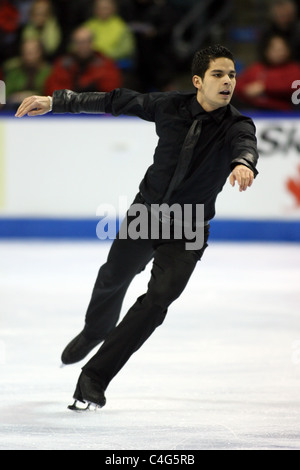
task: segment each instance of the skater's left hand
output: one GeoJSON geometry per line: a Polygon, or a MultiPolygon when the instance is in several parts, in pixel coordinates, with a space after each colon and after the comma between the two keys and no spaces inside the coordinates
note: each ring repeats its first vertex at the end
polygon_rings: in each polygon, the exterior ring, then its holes
{"type": "Polygon", "coordinates": [[[250,188],[252,184],[254,179],[254,175],[253,171],[248,168],[244,165],[237,165],[233,170],[230,176],[230,183],[234,188],[235,184],[235,180],[238,183],[240,192],[245,191],[249,186],[250,188]]]}

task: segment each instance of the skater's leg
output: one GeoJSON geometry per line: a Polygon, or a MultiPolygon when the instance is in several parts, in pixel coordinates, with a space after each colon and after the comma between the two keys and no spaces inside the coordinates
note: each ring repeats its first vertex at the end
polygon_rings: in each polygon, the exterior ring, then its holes
{"type": "MultiPolygon", "coordinates": [[[[71,364],[81,361],[96,346],[101,342],[116,325],[120,315],[121,308],[125,294],[134,276],[143,270],[148,263],[153,258],[154,250],[150,239],[141,239],[133,240],[128,237],[122,239],[119,234],[113,243],[110,250],[107,261],[100,269],[93,291],[92,296],[87,312],[84,330],[70,342],[64,350],[61,358],[63,364],[71,364]]],[[[123,227],[130,223],[132,217],[126,217],[123,222],[123,227]]]]}
{"type": "Polygon", "coordinates": [[[137,299],[135,303],[117,327],[107,337],[97,354],[83,367],[83,372],[94,379],[98,380],[99,385],[104,391],[112,379],[123,366],[134,352],[139,349],[156,328],[163,322],[169,306],[174,300],[178,298],[184,289],[198,261],[201,257],[206,246],[197,253],[185,250],[185,244],[180,241],[161,245],[155,251],[152,271],[147,293],[137,299]]]}
{"type": "Polygon", "coordinates": [[[107,335],[115,326],[119,318],[122,305],[126,292],[135,275],[141,272],[153,257],[153,248],[149,240],[141,240],[121,239],[117,238],[112,245],[106,262],[100,269],[93,291],[91,299],[86,315],[84,333],[85,336],[91,339],[104,339],[107,335]]]}

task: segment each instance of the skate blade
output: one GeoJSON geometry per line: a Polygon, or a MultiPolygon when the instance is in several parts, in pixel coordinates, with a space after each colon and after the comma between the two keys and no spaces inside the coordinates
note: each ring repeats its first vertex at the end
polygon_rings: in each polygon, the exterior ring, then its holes
{"type": "Polygon", "coordinates": [[[79,412],[93,411],[95,412],[102,407],[99,406],[99,405],[89,402],[86,404],[85,402],[82,407],[77,405],[78,401],[79,400],[75,400],[73,404],[68,406],[68,409],[72,411],[79,412]]]}

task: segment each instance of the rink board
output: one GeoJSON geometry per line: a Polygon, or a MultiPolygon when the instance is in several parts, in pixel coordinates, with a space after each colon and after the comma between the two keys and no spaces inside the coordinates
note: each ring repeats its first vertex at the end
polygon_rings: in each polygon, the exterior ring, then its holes
{"type": "MultiPolygon", "coordinates": [[[[2,218],[0,221],[0,238],[5,239],[40,239],[92,240],[98,240],[96,230],[98,219],[50,219],[8,218],[2,218]]],[[[264,242],[300,242],[300,222],[294,221],[284,222],[280,221],[230,220],[213,220],[211,224],[210,240],[221,241],[232,241],[237,242],[241,241],[264,242]]],[[[117,229],[120,224],[119,219],[116,224],[117,229]]],[[[107,241],[111,241],[108,237],[107,241]]]]}

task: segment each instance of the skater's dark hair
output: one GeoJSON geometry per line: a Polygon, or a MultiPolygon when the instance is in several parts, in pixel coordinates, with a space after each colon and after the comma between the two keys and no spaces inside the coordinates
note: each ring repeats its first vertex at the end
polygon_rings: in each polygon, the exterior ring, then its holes
{"type": "Polygon", "coordinates": [[[195,53],[192,64],[192,76],[197,75],[203,80],[206,72],[210,65],[211,60],[216,60],[214,59],[226,57],[234,62],[234,57],[230,50],[223,46],[219,45],[215,45],[206,48],[195,53]]]}

